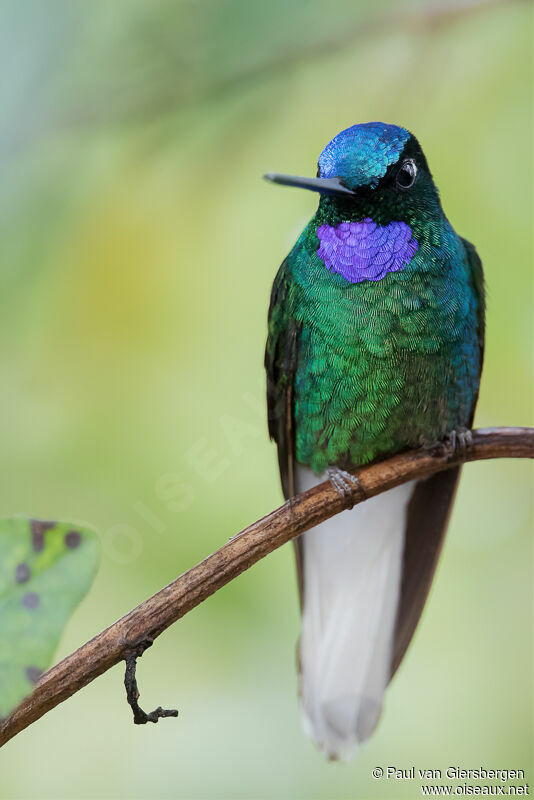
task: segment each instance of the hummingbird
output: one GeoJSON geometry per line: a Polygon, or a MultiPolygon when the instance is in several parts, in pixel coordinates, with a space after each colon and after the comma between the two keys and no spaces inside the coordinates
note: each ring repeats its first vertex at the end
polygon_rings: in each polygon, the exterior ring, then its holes
{"type": "MultiPolygon", "coordinates": [[[[475,247],[456,233],[444,213],[437,188],[418,140],[406,128],[378,122],[353,125],[335,136],[320,153],[316,178],[269,173],[269,181],[320,193],[318,207],[276,275],[272,289],[265,356],[269,433],[276,443],[283,491],[287,499],[329,478],[339,493],[349,492],[353,471],[409,448],[432,448],[446,439],[460,449],[468,447],[483,361],[485,314],[483,269],[475,247]]],[[[344,511],[300,536],[294,543],[302,617],[299,650],[300,693],[305,731],[330,758],[348,760],[375,730],[381,713],[385,690],[401,662],[418,623],[435,573],[459,477],[459,467],[407,483],[344,511]]]]}

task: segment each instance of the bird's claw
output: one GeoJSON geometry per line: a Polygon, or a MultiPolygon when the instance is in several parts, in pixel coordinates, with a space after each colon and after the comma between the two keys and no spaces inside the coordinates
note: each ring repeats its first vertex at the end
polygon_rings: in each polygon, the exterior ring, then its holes
{"type": "Polygon", "coordinates": [[[354,488],[358,488],[363,495],[363,489],[360,482],[356,476],[342,469],[335,467],[330,467],[327,469],[329,480],[336,491],[347,504],[349,508],[353,507],[355,502],[354,497],[354,488]]]}
{"type": "Polygon", "coordinates": [[[473,446],[472,432],[468,429],[460,428],[451,431],[448,435],[446,440],[452,450],[450,460],[466,461],[469,449],[473,446]]]}

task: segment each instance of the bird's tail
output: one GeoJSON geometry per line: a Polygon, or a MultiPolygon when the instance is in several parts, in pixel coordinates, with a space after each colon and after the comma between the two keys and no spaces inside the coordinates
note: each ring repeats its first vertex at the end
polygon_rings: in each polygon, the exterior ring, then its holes
{"type": "MultiPolygon", "coordinates": [[[[302,628],[300,644],[301,694],[305,731],[332,758],[350,759],[360,743],[368,739],[376,727],[381,711],[384,691],[389,681],[395,624],[401,582],[406,508],[415,485],[410,483],[389,491],[331,519],[304,534],[301,541],[303,603],[302,628]]],[[[299,469],[297,476],[297,490],[302,491],[325,477],[317,478],[308,470],[299,469]]]]}

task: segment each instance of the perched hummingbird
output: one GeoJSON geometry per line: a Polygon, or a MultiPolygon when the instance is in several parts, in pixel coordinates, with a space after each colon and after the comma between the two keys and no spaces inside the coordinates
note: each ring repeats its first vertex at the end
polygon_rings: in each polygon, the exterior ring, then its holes
{"type": "MultiPolygon", "coordinates": [[[[267,389],[270,436],[276,440],[283,488],[286,499],[330,477],[338,491],[346,491],[350,471],[409,448],[434,446],[448,437],[467,447],[478,393],[484,347],[484,293],[482,265],[473,245],[456,234],[446,217],[424,155],[416,138],[403,127],[376,122],[351,126],[334,137],[320,154],[316,179],[269,173],[269,181],[319,192],[319,207],[278,271],[272,290],[266,351],[267,389]]],[[[385,689],[400,663],[419,620],[437,564],[459,476],[458,468],[398,487],[338,515],[302,535],[295,544],[302,613],[302,627],[299,650],[300,683],[305,729],[329,757],[348,759],[373,732],[380,716],[385,689]]]]}

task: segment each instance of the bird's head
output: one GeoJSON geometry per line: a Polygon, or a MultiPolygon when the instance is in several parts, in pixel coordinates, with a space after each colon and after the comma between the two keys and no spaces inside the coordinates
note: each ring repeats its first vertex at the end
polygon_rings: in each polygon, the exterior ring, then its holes
{"type": "Polygon", "coordinates": [[[271,173],[264,176],[269,180],[284,185],[293,186],[319,192],[322,196],[321,205],[329,214],[348,220],[355,220],[370,217],[378,224],[386,224],[392,220],[412,220],[420,211],[430,213],[441,210],[439,197],[424,155],[416,138],[405,128],[379,122],[372,122],[353,126],[337,134],[325,147],[319,157],[317,175],[314,179],[271,173]]]}

